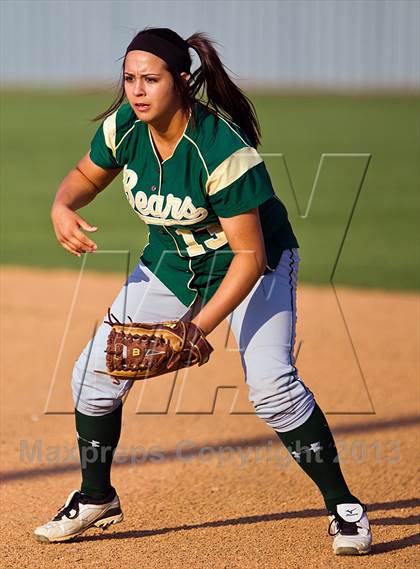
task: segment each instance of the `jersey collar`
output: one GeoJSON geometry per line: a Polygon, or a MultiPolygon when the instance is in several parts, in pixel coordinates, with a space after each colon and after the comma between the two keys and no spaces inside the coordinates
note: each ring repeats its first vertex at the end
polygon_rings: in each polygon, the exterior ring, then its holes
{"type": "Polygon", "coordinates": [[[173,157],[185,134],[189,133],[189,128],[191,124],[192,111],[190,109],[188,120],[183,132],[177,142],[175,146],[171,155],[167,158],[161,162],[160,162],[153,139],[149,126],[150,125],[146,125],[147,128],[149,141],[154,154],[155,154],[156,158],[161,165],[168,161],[173,157]]]}

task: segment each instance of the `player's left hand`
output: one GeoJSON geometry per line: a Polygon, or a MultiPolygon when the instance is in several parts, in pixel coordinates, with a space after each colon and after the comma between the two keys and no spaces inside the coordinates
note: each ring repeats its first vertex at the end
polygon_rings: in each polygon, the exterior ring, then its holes
{"type": "Polygon", "coordinates": [[[197,364],[201,366],[208,361],[213,348],[207,340],[202,330],[192,322],[179,320],[169,321],[158,323],[120,323],[109,312],[109,318],[106,322],[113,327],[108,336],[106,351],[106,358],[107,372],[101,372],[106,373],[115,379],[145,379],[157,376],[197,364]]]}

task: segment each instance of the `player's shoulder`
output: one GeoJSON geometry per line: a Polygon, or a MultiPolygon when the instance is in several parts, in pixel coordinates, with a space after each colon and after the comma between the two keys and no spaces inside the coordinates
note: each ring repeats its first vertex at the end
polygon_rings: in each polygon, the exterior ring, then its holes
{"type": "Polygon", "coordinates": [[[195,122],[189,130],[187,136],[200,152],[209,173],[210,174],[221,164],[227,159],[238,152],[256,152],[245,134],[241,128],[230,120],[215,112],[207,108],[205,104],[198,101],[195,103],[194,112],[195,122]]]}
{"type": "Polygon", "coordinates": [[[131,127],[135,122],[140,122],[130,104],[129,103],[125,103],[120,106],[116,112],[116,121],[118,130],[124,130],[131,127]]]}
{"type": "Polygon", "coordinates": [[[134,128],[136,123],[139,121],[130,105],[128,103],[121,105],[121,106],[103,121],[102,126],[105,140],[110,142],[112,146],[118,146],[119,142],[124,138],[129,131],[134,128]]]}

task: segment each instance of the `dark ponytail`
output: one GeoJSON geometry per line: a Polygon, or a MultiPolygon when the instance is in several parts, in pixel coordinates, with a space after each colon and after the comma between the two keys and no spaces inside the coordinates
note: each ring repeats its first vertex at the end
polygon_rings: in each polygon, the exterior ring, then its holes
{"type": "Polygon", "coordinates": [[[212,109],[241,128],[253,146],[257,147],[260,143],[261,130],[254,105],[241,89],[234,84],[227,73],[212,42],[205,33],[199,32],[190,36],[186,41],[198,54],[202,65],[192,74],[188,84],[188,94],[190,99],[201,98],[200,91],[206,93],[207,100],[206,104],[208,108],[212,109]]]}
{"type": "MultiPolygon", "coordinates": [[[[196,51],[200,59],[201,65],[191,75],[186,84],[182,77],[167,64],[169,70],[173,77],[175,86],[181,97],[182,105],[186,110],[191,108],[197,98],[206,104],[207,109],[231,121],[242,129],[252,146],[257,147],[260,143],[261,130],[253,103],[232,81],[226,71],[213,44],[214,43],[205,33],[199,32],[190,36],[186,41],[190,47],[196,51]],[[205,95],[206,101],[202,100],[205,95]]],[[[113,114],[125,100],[124,81],[124,56],[121,75],[115,98],[109,107],[102,113],[95,117],[94,121],[102,120],[113,114]]]]}

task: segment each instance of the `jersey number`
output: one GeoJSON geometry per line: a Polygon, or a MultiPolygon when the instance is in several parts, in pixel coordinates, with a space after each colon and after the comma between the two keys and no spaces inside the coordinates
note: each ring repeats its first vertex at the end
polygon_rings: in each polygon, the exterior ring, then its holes
{"type": "MultiPolygon", "coordinates": [[[[224,233],[219,224],[215,224],[205,228],[212,237],[204,241],[204,243],[210,250],[216,250],[229,243],[224,233]]],[[[204,254],[206,251],[205,247],[201,244],[197,243],[192,232],[187,229],[176,229],[176,233],[182,237],[186,245],[186,249],[189,256],[193,257],[204,254]]]]}

